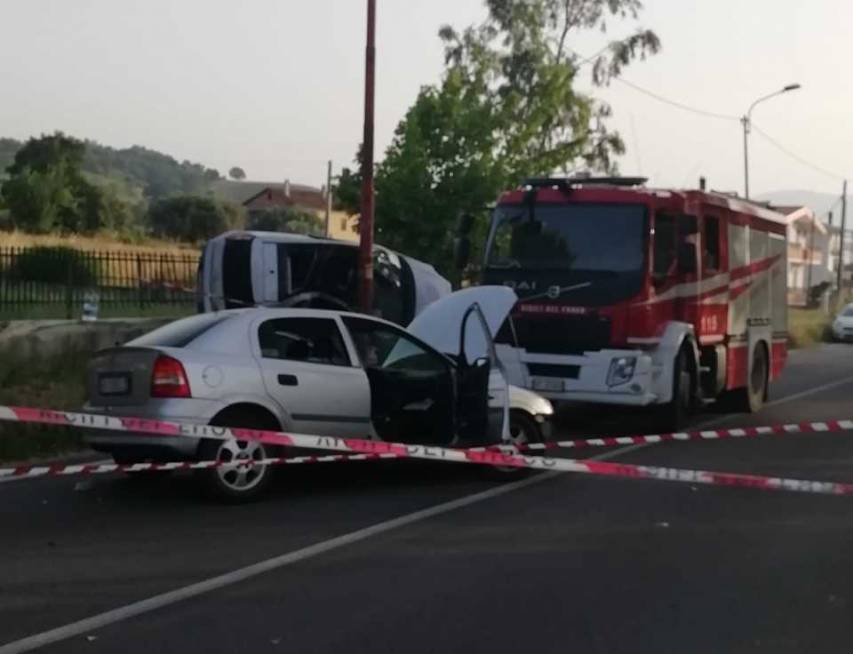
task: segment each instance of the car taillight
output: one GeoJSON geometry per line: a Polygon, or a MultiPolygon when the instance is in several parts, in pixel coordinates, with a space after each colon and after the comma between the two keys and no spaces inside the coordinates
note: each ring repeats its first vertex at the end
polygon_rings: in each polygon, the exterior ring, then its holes
{"type": "Polygon", "coordinates": [[[186,398],[191,397],[190,386],[183,365],[178,360],[161,354],[154,362],[151,381],[151,396],[162,398],[186,398]]]}

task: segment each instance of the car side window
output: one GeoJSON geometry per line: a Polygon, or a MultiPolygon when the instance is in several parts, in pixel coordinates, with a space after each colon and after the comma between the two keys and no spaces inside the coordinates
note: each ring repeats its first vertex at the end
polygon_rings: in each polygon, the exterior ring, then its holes
{"type": "Polygon", "coordinates": [[[369,320],[354,318],[344,318],[344,322],[349,330],[362,364],[366,368],[389,370],[399,370],[438,373],[447,371],[449,363],[440,355],[427,349],[410,336],[395,328],[369,320]]]}
{"type": "Polygon", "coordinates": [[[261,324],[258,330],[258,336],[261,353],[263,358],[305,362],[310,363],[341,366],[350,366],[350,361],[338,325],[334,320],[326,318],[311,318],[293,317],[267,320],[261,324]]]}

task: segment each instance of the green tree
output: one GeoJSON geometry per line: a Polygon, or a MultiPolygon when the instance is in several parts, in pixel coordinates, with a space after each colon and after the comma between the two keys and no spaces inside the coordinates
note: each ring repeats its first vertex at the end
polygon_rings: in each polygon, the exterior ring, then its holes
{"type": "Polygon", "coordinates": [[[212,237],[227,230],[242,227],[242,213],[238,207],[225,203],[220,203],[208,197],[194,196],[179,196],[158,201],[151,205],[148,214],[148,221],[153,234],[160,237],[173,238],[184,241],[195,242],[212,237]]]}
{"type": "MultiPolygon", "coordinates": [[[[614,157],[625,150],[620,136],[606,127],[610,107],[575,89],[575,79],[585,64],[590,64],[592,83],[605,84],[633,60],[657,52],[661,44],[653,32],[641,28],[625,38],[609,42],[590,60],[585,60],[569,46],[572,36],[583,31],[605,32],[611,19],[636,19],[642,6],[639,0],[486,0],[489,15],[484,22],[460,32],[444,26],[439,34],[445,46],[446,69],[440,85],[424,87],[398,127],[393,140],[376,172],[377,205],[375,214],[381,242],[435,263],[448,274],[454,223],[461,212],[477,212],[494,200],[501,189],[512,187],[527,176],[551,174],[580,167],[609,172],[616,171],[614,157]]],[[[355,175],[349,182],[349,210],[359,209],[352,197],[355,175]]],[[[347,189],[338,190],[338,201],[345,205],[347,189]]],[[[484,221],[476,226],[482,233],[484,221]]]]}
{"type": "Polygon", "coordinates": [[[323,223],[317,215],[309,211],[304,211],[292,208],[271,208],[252,212],[247,223],[247,228],[251,230],[260,231],[285,232],[316,235],[321,235],[325,232],[323,223]]]}
{"type": "Polygon", "coordinates": [[[228,174],[231,179],[238,181],[246,179],[246,173],[242,168],[238,166],[234,166],[229,170],[228,174]]]}
{"type": "Polygon", "coordinates": [[[9,177],[2,185],[3,198],[9,208],[13,225],[28,231],[45,232],[57,229],[76,231],[81,225],[80,197],[87,192],[89,186],[82,176],[81,167],[85,146],[81,141],[58,132],[52,135],[29,139],[16,153],[13,162],[7,169],[9,177]]]}

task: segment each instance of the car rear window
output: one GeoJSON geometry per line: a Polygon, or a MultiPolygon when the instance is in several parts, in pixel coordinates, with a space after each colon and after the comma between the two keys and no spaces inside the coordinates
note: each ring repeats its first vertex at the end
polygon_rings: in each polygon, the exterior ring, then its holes
{"type": "Polygon", "coordinates": [[[129,342],[127,345],[142,347],[173,347],[178,348],[185,347],[200,336],[214,327],[231,318],[237,314],[229,313],[209,313],[185,318],[168,324],[129,342]]]}

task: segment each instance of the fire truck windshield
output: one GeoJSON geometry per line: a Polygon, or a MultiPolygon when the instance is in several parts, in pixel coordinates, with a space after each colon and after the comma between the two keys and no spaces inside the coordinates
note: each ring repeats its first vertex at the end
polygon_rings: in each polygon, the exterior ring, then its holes
{"type": "Polygon", "coordinates": [[[487,269],[566,270],[621,273],[641,272],[644,262],[645,236],[646,226],[644,205],[634,204],[576,203],[572,204],[536,204],[529,206],[518,205],[498,207],[493,216],[486,260],[487,269]]]}

